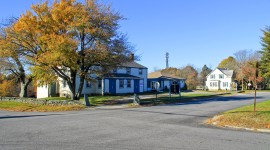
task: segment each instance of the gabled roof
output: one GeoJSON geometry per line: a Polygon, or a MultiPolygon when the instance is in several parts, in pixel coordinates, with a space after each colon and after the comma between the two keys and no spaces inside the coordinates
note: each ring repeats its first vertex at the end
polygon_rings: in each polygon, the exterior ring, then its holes
{"type": "Polygon", "coordinates": [[[233,76],[233,72],[235,71],[231,70],[228,70],[224,68],[216,68],[218,69],[228,77],[232,77],[233,76]]]}
{"type": "Polygon", "coordinates": [[[233,77],[234,71],[233,70],[229,70],[225,68],[217,68],[215,69],[208,74],[207,77],[211,74],[217,69],[222,72],[222,73],[228,77],[233,77]]]}
{"type": "Polygon", "coordinates": [[[174,79],[185,80],[185,78],[178,77],[173,75],[170,75],[170,74],[159,71],[157,71],[155,72],[149,73],[148,76],[149,79],[162,78],[174,79]]]}
{"type": "Polygon", "coordinates": [[[125,67],[136,68],[146,69],[148,68],[134,61],[130,61],[130,62],[123,63],[119,66],[121,67],[125,67]]]}

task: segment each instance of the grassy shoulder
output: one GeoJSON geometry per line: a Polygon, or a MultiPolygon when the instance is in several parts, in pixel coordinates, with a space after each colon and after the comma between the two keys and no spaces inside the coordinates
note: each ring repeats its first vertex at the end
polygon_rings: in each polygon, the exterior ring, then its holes
{"type": "MultiPolygon", "coordinates": [[[[141,104],[146,106],[148,105],[152,105],[167,104],[180,102],[187,101],[199,98],[205,98],[220,95],[220,92],[206,92],[198,91],[196,92],[182,92],[180,98],[178,94],[171,94],[171,96],[170,97],[168,93],[159,93],[158,96],[158,101],[155,100],[155,94],[153,93],[146,93],[140,96],[144,97],[145,96],[150,98],[147,98],[141,99],[141,104]]],[[[85,108],[84,106],[80,105],[67,105],[61,106],[39,105],[35,105],[26,103],[12,102],[6,102],[2,101],[1,103],[0,101],[0,110],[17,111],[23,112],[28,111],[48,112],[59,111],[64,111],[81,110],[85,108]]],[[[133,107],[132,103],[133,101],[133,95],[110,96],[109,95],[101,96],[95,95],[97,96],[89,96],[90,105],[96,107],[94,106],[106,105],[125,104],[129,104],[133,107]]],[[[39,99],[41,100],[60,100],[58,101],[65,100],[70,100],[69,98],[57,97],[51,97],[47,98],[39,99]]],[[[83,96],[80,100],[82,103],[84,100],[83,96]]]]}
{"type": "Polygon", "coordinates": [[[250,105],[238,108],[233,110],[227,111],[222,114],[215,117],[211,119],[207,120],[207,123],[212,124],[214,124],[218,126],[231,126],[243,128],[260,129],[270,129],[270,100],[259,103],[257,103],[256,112],[255,114],[253,111],[253,105],[250,105]]]}
{"type": "Polygon", "coordinates": [[[40,105],[36,105],[24,103],[16,102],[7,102],[1,101],[0,104],[0,109],[3,110],[11,111],[26,112],[31,112],[35,111],[42,112],[51,112],[68,111],[81,110],[85,108],[84,106],[80,105],[74,105],[58,106],[40,105]]]}
{"type": "MultiPolygon", "coordinates": [[[[157,100],[156,101],[156,97],[149,98],[145,99],[141,99],[141,103],[144,104],[153,104],[157,105],[162,104],[168,104],[173,103],[184,102],[198,99],[198,98],[202,99],[203,98],[207,98],[216,96],[221,95],[225,95],[225,93],[215,92],[198,92],[200,93],[192,92],[182,92],[181,96],[178,95],[180,94],[171,94],[171,96],[168,94],[161,94],[157,96],[157,100]]],[[[228,92],[227,94],[229,94],[228,92]]]]}

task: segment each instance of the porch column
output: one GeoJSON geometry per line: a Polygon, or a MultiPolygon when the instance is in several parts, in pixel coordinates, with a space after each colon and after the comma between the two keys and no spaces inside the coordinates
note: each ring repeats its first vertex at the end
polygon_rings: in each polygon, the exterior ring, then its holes
{"type": "Polygon", "coordinates": [[[179,84],[179,97],[181,97],[181,79],[178,84],[179,84]]]}
{"type": "Polygon", "coordinates": [[[171,81],[169,79],[169,95],[171,98],[171,81]]]}
{"type": "Polygon", "coordinates": [[[105,87],[104,89],[105,83],[105,81],[103,77],[101,83],[101,88],[102,96],[104,96],[105,90],[104,91],[105,87]]]}

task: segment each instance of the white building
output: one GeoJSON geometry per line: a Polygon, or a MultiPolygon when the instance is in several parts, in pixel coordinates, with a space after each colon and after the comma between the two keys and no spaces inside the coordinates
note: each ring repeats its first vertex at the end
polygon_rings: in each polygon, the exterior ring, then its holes
{"type": "Polygon", "coordinates": [[[207,75],[206,88],[210,90],[231,90],[232,88],[232,86],[231,86],[234,81],[234,72],[233,70],[229,70],[222,68],[216,68],[216,69],[211,72],[211,73],[207,75]]]}
{"type": "MultiPolygon", "coordinates": [[[[113,70],[109,73],[103,77],[97,77],[95,81],[84,81],[84,87],[82,93],[83,94],[108,94],[112,95],[132,93],[137,93],[146,92],[147,90],[147,79],[148,69],[144,66],[141,65],[134,61],[129,61],[131,62],[124,63],[118,67],[119,68],[113,70]]],[[[69,96],[71,92],[70,91],[66,82],[61,79],[59,79],[59,81],[55,83],[48,86],[49,85],[41,86],[37,87],[37,98],[42,98],[54,96],[61,96],[59,97],[69,96]]],[[[78,76],[75,83],[79,83],[80,78],[78,76]]],[[[76,89],[78,89],[78,85],[76,85],[76,89]]]]}

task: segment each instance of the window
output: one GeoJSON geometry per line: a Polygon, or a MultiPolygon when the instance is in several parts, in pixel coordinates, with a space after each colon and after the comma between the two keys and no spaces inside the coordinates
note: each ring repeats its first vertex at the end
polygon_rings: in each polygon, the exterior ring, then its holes
{"type": "Polygon", "coordinates": [[[119,88],[124,88],[124,80],[119,80],[119,88]]]}
{"type": "Polygon", "coordinates": [[[219,74],[219,79],[223,79],[224,77],[224,75],[223,74],[219,74]]]}
{"type": "Polygon", "coordinates": [[[147,81],[147,88],[151,88],[151,81],[147,81]]]}
{"type": "Polygon", "coordinates": [[[92,86],[90,82],[91,81],[86,81],[86,88],[91,88],[92,86]]]}
{"type": "Polygon", "coordinates": [[[210,82],[210,87],[217,87],[217,82],[210,82]]]}
{"type": "Polygon", "coordinates": [[[126,68],[126,73],[129,74],[131,73],[131,68],[126,68]]]}
{"type": "Polygon", "coordinates": [[[98,88],[101,89],[102,87],[102,80],[98,80],[98,88]]]}
{"type": "Polygon", "coordinates": [[[61,82],[63,83],[63,85],[64,89],[66,87],[67,83],[65,80],[61,82]]]}
{"type": "Polygon", "coordinates": [[[223,87],[228,87],[228,82],[223,82],[223,87]]]}
{"type": "Polygon", "coordinates": [[[113,68],[113,73],[117,73],[117,68],[115,68],[114,70],[113,68]]]}
{"type": "Polygon", "coordinates": [[[143,74],[143,70],[141,69],[139,69],[139,75],[142,75],[143,74]]]}
{"type": "Polygon", "coordinates": [[[131,88],[131,80],[127,80],[127,88],[131,88]]]}
{"type": "Polygon", "coordinates": [[[211,79],[215,79],[215,74],[211,75],[210,76],[211,79]]]}

